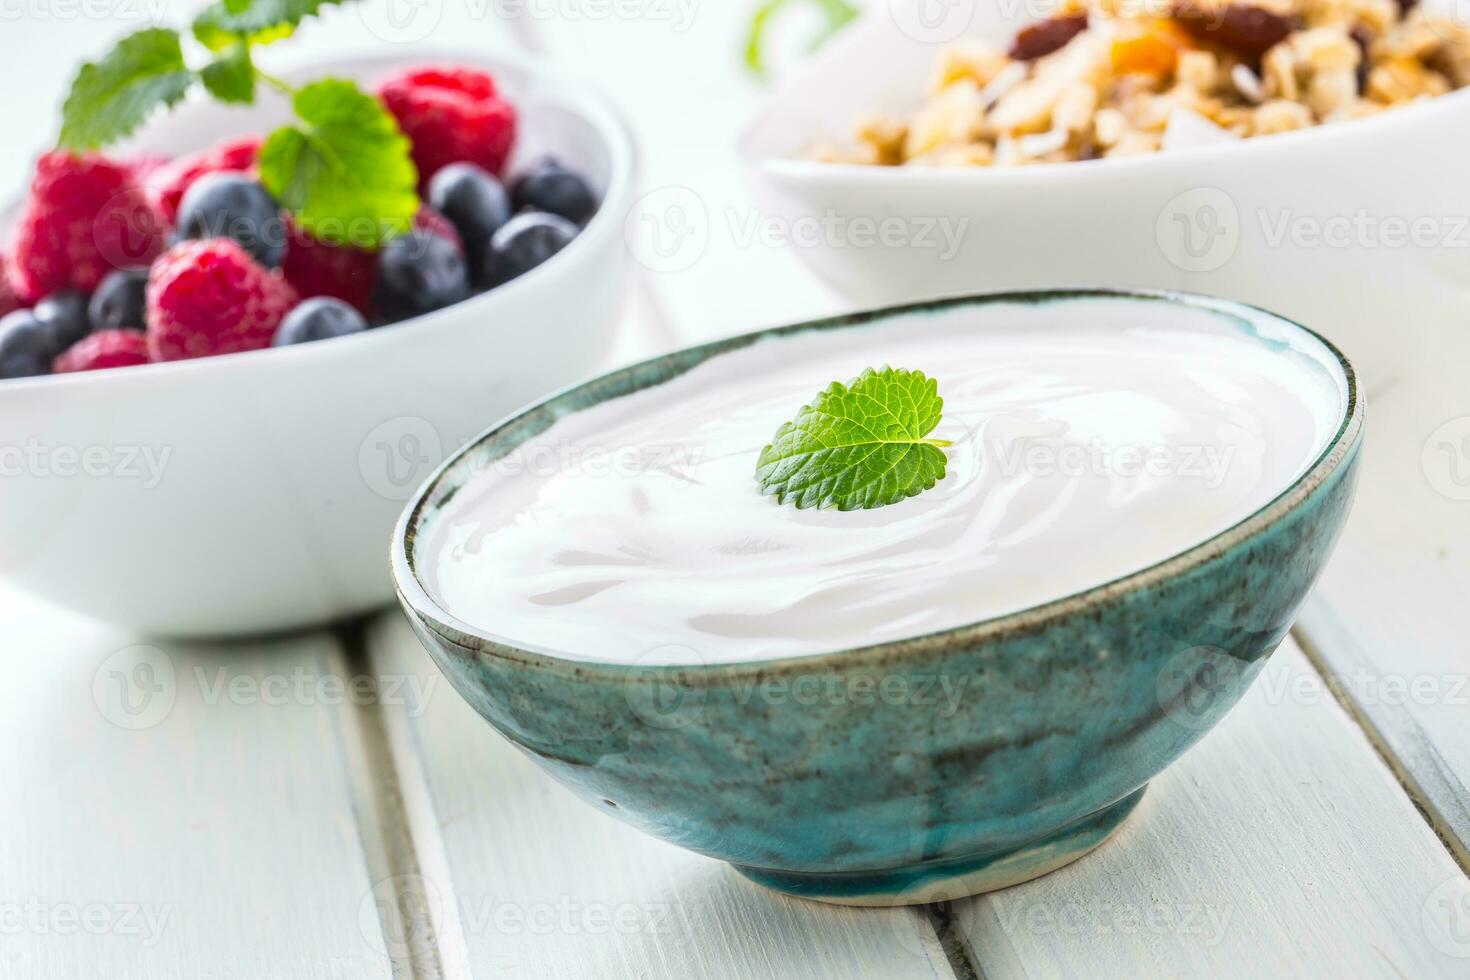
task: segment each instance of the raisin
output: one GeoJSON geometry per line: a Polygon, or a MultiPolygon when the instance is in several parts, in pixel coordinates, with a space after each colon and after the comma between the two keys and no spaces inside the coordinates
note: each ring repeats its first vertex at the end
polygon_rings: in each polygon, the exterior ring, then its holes
{"type": "Polygon", "coordinates": [[[1247,4],[1235,3],[1209,10],[1196,0],[1183,0],[1174,7],[1174,18],[1195,40],[1216,45],[1247,58],[1258,58],[1293,31],[1292,19],[1247,4]]]}
{"type": "Polygon", "coordinates": [[[1350,37],[1358,47],[1360,54],[1360,59],[1356,74],[1357,78],[1358,92],[1361,96],[1366,90],[1370,69],[1369,50],[1372,38],[1367,29],[1362,24],[1354,26],[1350,33],[1350,37]]]}
{"type": "Polygon", "coordinates": [[[1088,26],[1087,14],[1082,14],[1054,18],[1025,27],[1018,33],[1009,52],[1009,57],[1018,61],[1033,61],[1059,50],[1088,26]]]}

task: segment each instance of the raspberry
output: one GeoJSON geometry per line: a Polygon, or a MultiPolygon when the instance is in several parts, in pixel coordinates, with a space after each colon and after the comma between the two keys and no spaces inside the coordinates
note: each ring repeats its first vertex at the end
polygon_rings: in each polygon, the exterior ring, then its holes
{"type": "Polygon", "coordinates": [[[463,243],[459,234],[452,222],[442,213],[426,205],[422,205],[413,220],[413,225],[416,229],[428,232],[448,240],[463,255],[463,243]]]}
{"type": "Polygon", "coordinates": [[[277,326],[298,298],[290,285],[258,265],[239,245],[229,239],[189,240],[176,245],[152,266],[147,291],[148,349],[152,360],[167,361],[250,350],[269,346],[277,326]]]}
{"type": "Polygon", "coordinates": [[[74,344],[53,361],[54,373],[61,373],[140,365],[149,362],[146,338],[142,332],[130,329],[112,329],[91,334],[74,344]]]}
{"type": "MultiPolygon", "coordinates": [[[[281,268],[282,274],[302,298],[325,296],[342,300],[370,319],[373,314],[371,298],[377,279],[378,251],[322,243],[302,230],[292,227],[289,234],[287,251],[281,268]]],[[[424,205],[414,217],[414,227],[444,237],[462,251],[460,237],[446,217],[424,205]]]]}
{"type": "Polygon", "coordinates": [[[11,242],[9,277],[16,293],[25,303],[33,303],[46,295],[69,289],[90,292],[111,269],[149,264],[164,247],[164,223],[128,168],[97,155],[76,156],[56,150],[40,158],[29,196],[11,242]]]}
{"type": "Polygon", "coordinates": [[[492,173],[501,173],[514,145],[517,115],[513,107],[497,95],[493,79],[488,74],[470,69],[427,68],[407,71],[389,77],[379,86],[379,96],[412,144],[412,151],[422,190],[440,168],[456,162],[472,162],[492,173]]]}
{"type": "Polygon", "coordinates": [[[146,183],[158,207],[169,224],[176,223],[179,204],[184,194],[196,179],[210,173],[228,171],[252,172],[255,168],[262,139],[252,135],[224,140],[201,152],[179,158],[150,172],[146,183]]]}
{"type": "Polygon", "coordinates": [[[124,161],[136,180],[147,189],[157,173],[172,165],[173,158],[160,154],[146,153],[128,159],[124,161]]]}
{"type": "Polygon", "coordinates": [[[0,317],[21,308],[25,305],[21,300],[11,283],[8,271],[9,261],[4,255],[0,253],[0,317]]]}
{"type": "Polygon", "coordinates": [[[283,276],[303,298],[323,296],[339,299],[354,307],[365,316],[370,316],[371,297],[376,279],[377,257],[376,252],[348,246],[335,246],[318,241],[302,230],[292,226],[289,231],[288,243],[281,269],[283,276]]]}

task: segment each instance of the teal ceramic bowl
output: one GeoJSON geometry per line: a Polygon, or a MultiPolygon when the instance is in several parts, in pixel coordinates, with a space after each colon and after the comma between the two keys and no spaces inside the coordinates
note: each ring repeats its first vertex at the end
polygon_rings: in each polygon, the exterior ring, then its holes
{"type": "Polygon", "coordinates": [[[905,904],[1005,887],[1062,866],[1102,843],[1137,805],[1147,783],[1227,713],[1285,635],[1331,550],[1349,510],[1363,429],[1363,410],[1352,369],[1333,347],[1302,327],[1266,315],[1272,348],[1312,359],[1341,384],[1341,418],[1324,451],[1268,504],[1226,531],[1141,571],[1024,611],[906,640],[798,658],[695,666],[650,667],[558,658],[508,645],[442,609],[419,580],[421,531],[468,479],[563,416],[666,381],[711,358],[791,332],[855,330],[900,314],[973,306],[977,331],[985,329],[987,303],[1048,302],[1085,296],[1175,304],[1209,310],[1257,334],[1264,315],[1229,303],[1185,295],[1077,291],[1041,294],[993,294],[873,312],[756,333],[659,357],[571,388],[498,424],[450,459],[417,494],[398,524],[391,555],[399,596],[424,645],[459,692],[492,726],[583,799],[657,837],[730,863],[749,878],[789,894],[854,905],[905,904]],[[750,696],[752,691],[880,690],[884,683],[937,693],[930,698],[750,696]],[[938,693],[963,678],[963,697],[952,703],[938,693]]]}

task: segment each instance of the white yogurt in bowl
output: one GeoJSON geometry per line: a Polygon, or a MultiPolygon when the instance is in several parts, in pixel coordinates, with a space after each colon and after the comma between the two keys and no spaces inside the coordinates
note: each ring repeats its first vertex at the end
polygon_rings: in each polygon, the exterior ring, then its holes
{"type": "Polygon", "coordinates": [[[415,547],[422,584],[448,613],[514,646],[569,658],[621,662],[725,663],[828,652],[918,636],[1027,609],[1139,571],[1206,541],[1269,504],[1319,457],[1337,432],[1348,399],[1346,377],[1329,347],[1276,317],[1133,297],[1074,295],[1048,299],[920,309],[854,329],[789,332],[709,358],[671,380],[567,415],[469,478],[432,518],[415,547]],[[917,497],[871,511],[798,510],[762,494],[754,475],[757,455],[779,426],[829,384],[887,364],[935,377],[945,409],[933,437],[950,441],[945,479],[917,497]]]}

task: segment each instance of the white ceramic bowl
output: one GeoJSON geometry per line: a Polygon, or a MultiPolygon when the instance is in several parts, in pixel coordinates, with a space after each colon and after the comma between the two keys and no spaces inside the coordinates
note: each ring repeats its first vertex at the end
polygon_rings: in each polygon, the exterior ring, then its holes
{"type": "Polygon", "coordinates": [[[1013,13],[1039,5],[964,2],[923,7],[922,0],[880,2],[770,97],[743,135],[739,148],[758,202],[768,217],[792,225],[826,223],[836,232],[790,237],[810,244],[792,250],[856,305],[888,304],[948,293],[1084,284],[1193,291],[1253,303],[1305,323],[1343,347],[1372,385],[1387,380],[1431,345],[1437,332],[1470,330],[1470,188],[1456,164],[1470,153],[1470,89],[1364,120],[1276,136],[1129,158],[999,169],[948,170],[830,165],[800,159],[815,141],[848,139],[855,121],[880,111],[906,115],[918,105],[944,40],[959,32],[944,21],[956,11],[970,18],[965,34],[1005,46],[1020,24],[1013,13]],[[884,221],[896,221],[893,243],[869,240],[884,221]],[[952,253],[939,230],[963,229],[952,253]],[[856,217],[869,221],[861,237],[850,223],[856,217]]]}
{"type": "MultiPolygon", "coordinates": [[[[633,188],[634,154],[628,130],[598,94],[526,61],[432,52],[334,61],[297,74],[300,79],[333,75],[368,82],[397,67],[428,62],[479,64],[491,70],[522,116],[517,159],[552,151],[586,173],[602,194],[601,209],[577,239],[545,265],[502,287],[445,310],[351,338],[196,360],[0,383],[0,577],[56,603],[127,627],[174,635],[225,635],[285,629],[351,615],[390,601],[393,591],[386,555],[390,533],[404,502],[443,456],[494,419],[598,368],[614,330],[625,255],[620,224],[633,188]]],[[[260,132],[287,117],[283,102],[268,98],[242,111],[194,102],[161,119],[122,151],[188,152],[233,133],[260,132]]]]}

